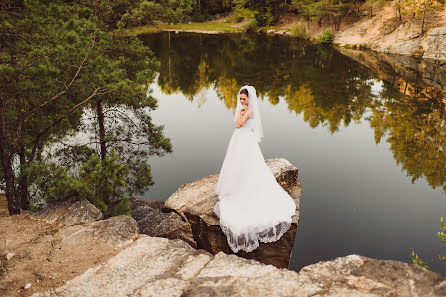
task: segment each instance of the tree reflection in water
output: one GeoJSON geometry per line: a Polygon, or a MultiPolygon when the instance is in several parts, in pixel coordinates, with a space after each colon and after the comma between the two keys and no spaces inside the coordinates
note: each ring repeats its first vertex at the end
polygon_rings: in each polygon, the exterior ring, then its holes
{"type": "Polygon", "coordinates": [[[285,100],[290,111],[303,115],[304,120],[312,127],[326,126],[332,134],[337,132],[341,124],[347,126],[353,121],[367,120],[374,131],[376,143],[387,141],[396,161],[408,175],[412,177],[412,182],[424,177],[432,188],[441,186],[446,190],[446,155],[443,148],[445,137],[445,95],[441,90],[418,81],[405,80],[390,67],[378,73],[347,57],[332,48],[311,44],[299,39],[276,36],[229,34],[212,35],[189,33],[176,34],[169,32],[164,32],[140,37],[155,52],[162,65],[158,79],[158,83],[165,94],[180,92],[192,102],[197,101],[198,105],[204,104],[202,90],[213,86],[228,109],[235,110],[236,102],[236,94],[240,86],[246,84],[254,85],[261,100],[267,99],[274,106],[281,100],[285,100]]]}

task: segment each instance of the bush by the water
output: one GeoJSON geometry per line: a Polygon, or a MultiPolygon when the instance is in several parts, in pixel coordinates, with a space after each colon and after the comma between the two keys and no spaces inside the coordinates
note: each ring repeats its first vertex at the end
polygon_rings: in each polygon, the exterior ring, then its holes
{"type": "Polygon", "coordinates": [[[245,23],[242,27],[243,31],[250,32],[254,31],[258,26],[257,23],[256,19],[252,18],[253,19],[249,19],[247,23],[245,23]]]}
{"type": "Polygon", "coordinates": [[[324,29],[324,31],[318,36],[317,41],[320,43],[324,44],[328,44],[332,43],[334,39],[334,35],[330,30],[326,29],[324,29]]]}
{"type": "Polygon", "coordinates": [[[254,17],[257,23],[257,26],[270,26],[273,21],[273,17],[269,9],[265,11],[255,11],[254,13],[254,17]]]}
{"type": "Polygon", "coordinates": [[[305,25],[304,25],[300,23],[299,24],[293,25],[290,30],[293,35],[293,36],[297,37],[306,38],[308,37],[305,25]]]}

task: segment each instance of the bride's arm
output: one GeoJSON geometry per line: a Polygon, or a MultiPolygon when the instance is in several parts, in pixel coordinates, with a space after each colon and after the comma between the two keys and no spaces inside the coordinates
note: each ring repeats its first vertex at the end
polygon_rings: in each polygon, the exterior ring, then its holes
{"type": "Polygon", "coordinates": [[[238,115],[237,118],[236,124],[236,128],[239,128],[243,126],[249,118],[250,116],[251,111],[248,107],[247,111],[246,109],[244,113],[240,118],[240,114],[242,110],[240,110],[238,115]]]}

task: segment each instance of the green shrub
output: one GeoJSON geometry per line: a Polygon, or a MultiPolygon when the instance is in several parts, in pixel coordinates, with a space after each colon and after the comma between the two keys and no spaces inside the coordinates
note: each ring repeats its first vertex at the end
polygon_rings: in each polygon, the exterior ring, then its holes
{"type": "Polygon", "coordinates": [[[328,44],[332,43],[334,39],[334,35],[330,30],[326,29],[324,29],[324,31],[318,36],[317,41],[320,43],[324,44],[328,44]]]}
{"type": "Polygon", "coordinates": [[[254,13],[254,17],[257,23],[257,26],[261,26],[259,27],[266,26],[270,26],[273,21],[273,17],[270,11],[268,9],[266,12],[256,11],[254,13]]]}
{"type": "Polygon", "coordinates": [[[412,254],[411,256],[413,264],[418,266],[423,267],[426,269],[428,269],[428,267],[427,262],[426,262],[419,258],[418,254],[416,254],[412,249],[412,254]]]}
{"type": "Polygon", "coordinates": [[[299,23],[292,26],[290,31],[295,37],[308,38],[308,37],[305,25],[299,23]]]}
{"type": "Polygon", "coordinates": [[[256,19],[252,18],[253,19],[249,19],[249,21],[242,26],[242,30],[246,32],[251,32],[255,31],[258,26],[257,23],[256,19]]]}
{"type": "Polygon", "coordinates": [[[127,187],[127,178],[129,175],[129,169],[127,164],[120,164],[118,155],[114,151],[102,161],[95,153],[83,164],[73,172],[52,162],[47,163],[43,162],[30,165],[26,170],[30,177],[29,182],[33,185],[31,188],[31,204],[33,211],[41,207],[64,196],[75,194],[90,201],[93,204],[107,217],[124,214],[129,216],[131,211],[129,201],[129,195],[127,187]]]}

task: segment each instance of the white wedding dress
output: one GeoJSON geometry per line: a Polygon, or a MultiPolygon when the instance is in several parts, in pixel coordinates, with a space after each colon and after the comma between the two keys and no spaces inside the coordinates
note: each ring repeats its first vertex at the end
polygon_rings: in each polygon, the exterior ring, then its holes
{"type": "Polygon", "coordinates": [[[295,213],[296,207],[295,203],[288,193],[279,185],[270,169],[266,164],[253,128],[255,124],[253,119],[249,118],[241,128],[236,128],[232,135],[221,169],[215,191],[218,196],[219,200],[214,207],[214,211],[220,220],[220,227],[227,238],[228,244],[235,254],[240,250],[251,252],[259,246],[259,241],[266,243],[277,241],[291,226],[291,218],[295,213]]]}

